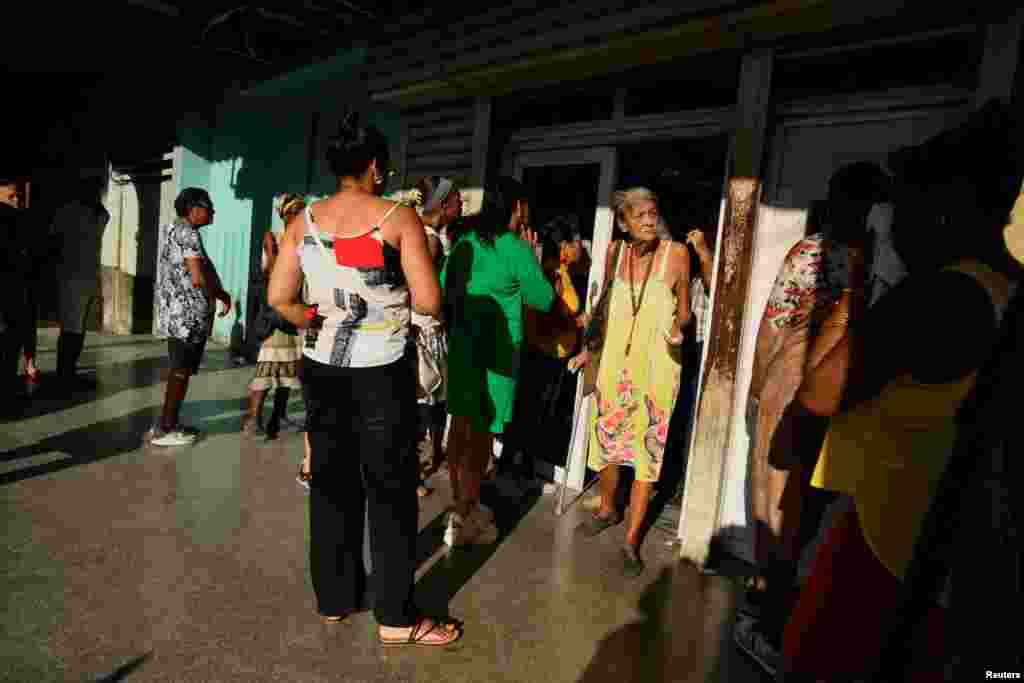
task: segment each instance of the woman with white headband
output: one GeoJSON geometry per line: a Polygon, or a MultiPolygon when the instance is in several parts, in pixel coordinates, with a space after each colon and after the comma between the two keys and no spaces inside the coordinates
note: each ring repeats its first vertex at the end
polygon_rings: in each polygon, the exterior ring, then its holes
{"type": "MultiPolygon", "coordinates": [[[[418,353],[418,397],[420,421],[418,442],[423,444],[426,437],[432,447],[429,456],[420,458],[422,477],[437,469],[443,460],[442,443],[446,419],[447,339],[440,319],[412,312],[413,335],[418,353]]],[[[414,199],[427,235],[428,246],[437,272],[441,272],[451,246],[448,229],[462,215],[462,200],[458,186],[449,178],[429,176],[420,179],[415,185],[414,199]]],[[[422,482],[417,491],[422,498],[432,491],[422,482]]]]}
{"type": "MultiPolygon", "coordinates": [[[[265,428],[266,437],[273,440],[279,433],[282,420],[287,420],[286,412],[291,390],[302,388],[300,373],[301,348],[297,337],[276,329],[261,345],[257,362],[255,375],[249,386],[249,409],[242,421],[242,433],[248,435],[253,435],[264,429],[262,421],[263,406],[269,393],[273,390],[274,396],[273,412],[265,428]]],[[[264,285],[268,282],[279,252],[279,243],[283,233],[275,233],[269,230],[264,235],[262,247],[262,269],[264,285]]],[[[277,208],[277,213],[285,226],[294,218],[302,213],[306,206],[306,200],[303,194],[287,193],[282,196],[277,208]]],[[[308,462],[304,461],[299,475],[300,481],[308,478],[308,462]]]]}

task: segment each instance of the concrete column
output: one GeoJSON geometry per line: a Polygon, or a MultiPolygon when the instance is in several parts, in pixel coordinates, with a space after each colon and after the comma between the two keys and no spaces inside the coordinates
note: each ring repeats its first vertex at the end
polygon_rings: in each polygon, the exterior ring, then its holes
{"type": "Polygon", "coordinates": [[[766,49],[746,54],[742,62],[737,105],[737,127],[730,153],[725,212],[720,238],[721,242],[711,301],[712,315],[701,395],[697,409],[694,440],[690,452],[681,518],[681,557],[702,566],[707,562],[712,540],[718,530],[725,464],[735,403],[736,375],[750,275],[757,214],[762,184],[761,174],[771,87],[772,53],[766,49]]]}

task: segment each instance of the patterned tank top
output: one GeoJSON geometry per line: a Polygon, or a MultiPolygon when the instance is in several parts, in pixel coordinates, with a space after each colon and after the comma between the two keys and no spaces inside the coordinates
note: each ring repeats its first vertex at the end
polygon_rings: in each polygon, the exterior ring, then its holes
{"type": "Polygon", "coordinates": [[[307,331],[304,354],[313,361],[340,367],[374,367],[392,363],[400,359],[405,352],[410,320],[410,295],[401,265],[399,251],[385,241],[380,227],[399,205],[395,204],[369,231],[353,236],[323,235],[316,225],[309,207],[305,209],[306,229],[299,257],[307,288],[308,303],[318,306],[318,314],[324,318],[321,328],[307,331]]]}

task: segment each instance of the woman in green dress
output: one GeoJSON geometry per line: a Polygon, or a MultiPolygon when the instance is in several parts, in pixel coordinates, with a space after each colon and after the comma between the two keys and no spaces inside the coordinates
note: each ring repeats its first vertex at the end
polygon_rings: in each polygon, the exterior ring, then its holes
{"type": "Polygon", "coordinates": [[[523,186],[513,179],[504,177],[485,189],[481,213],[454,245],[442,273],[449,338],[447,407],[452,419],[447,456],[455,504],[444,537],[447,546],[494,542],[498,537],[491,514],[479,505],[480,484],[493,447],[493,434],[501,434],[512,419],[523,337],[523,305],[545,312],[551,307],[555,297],[529,242],[519,237],[528,224],[529,206],[523,186]]]}
{"type": "Polygon", "coordinates": [[[637,576],[644,569],[638,551],[647,508],[662,467],[669,424],[681,381],[683,330],[689,322],[689,257],[685,245],[659,237],[657,197],[644,187],[616,193],[613,199],[618,227],[626,233],[626,240],[611,243],[606,261],[606,287],[610,287],[605,327],[596,333],[588,329],[589,347],[570,362],[570,369],[578,369],[591,361],[591,348],[602,347],[594,398],[596,407],[591,422],[588,467],[600,473],[601,507],[583,529],[592,536],[622,521],[614,505],[621,467],[633,467],[635,476],[630,498],[626,542],[622,549],[623,571],[628,576],[637,576]]]}

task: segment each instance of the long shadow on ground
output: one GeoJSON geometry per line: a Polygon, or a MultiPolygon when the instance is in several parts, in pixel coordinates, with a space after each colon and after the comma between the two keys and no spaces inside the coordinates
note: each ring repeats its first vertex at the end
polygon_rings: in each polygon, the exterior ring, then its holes
{"type": "MultiPolygon", "coordinates": [[[[45,463],[30,465],[0,474],[0,486],[103,460],[139,449],[145,432],[153,425],[154,409],[147,407],[123,416],[94,423],[84,427],[45,438],[31,445],[10,450],[0,454],[0,462],[6,463],[52,453],[60,453],[63,457],[45,463]]],[[[238,431],[238,414],[244,403],[244,398],[187,402],[183,408],[183,414],[197,419],[204,437],[238,431]]]]}
{"type": "MultiPolygon", "coordinates": [[[[506,498],[499,499],[492,486],[486,486],[482,492],[483,502],[493,509],[500,534],[497,542],[490,545],[473,545],[453,549],[435,563],[417,582],[415,593],[418,605],[426,613],[432,615],[447,615],[449,603],[459,591],[494,554],[500,546],[515,530],[540,499],[541,495],[539,491],[528,493],[518,499],[506,498]]],[[[445,527],[446,514],[441,514],[421,532],[417,544],[418,558],[420,562],[431,556],[442,546],[445,527]]]]}
{"type": "MultiPolygon", "coordinates": [[[[0,422],[10,422],[43,416],[107,398],[124,391],[155,385],[164,381],[168,363],[166,354],[120,362],[104,363],[94,366],[95,372],[88,372],[88,366],[83,366],[82,376],[97,382],[96,389],[67,392],[57,384],[55,374],[45,373],[42,382],[31,399],[23,399],[7,404],[0,415],[0,422]]],[[[206,352],[200,371],[200,375],[234,369],[228,350],[210,349],[206,352]]]]}

